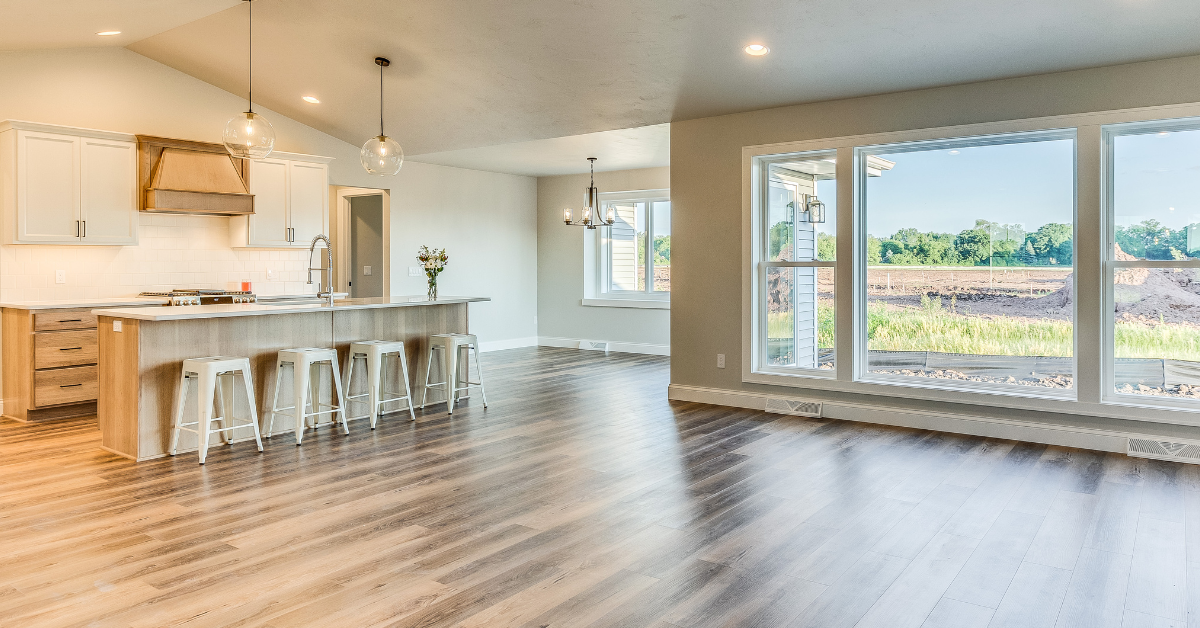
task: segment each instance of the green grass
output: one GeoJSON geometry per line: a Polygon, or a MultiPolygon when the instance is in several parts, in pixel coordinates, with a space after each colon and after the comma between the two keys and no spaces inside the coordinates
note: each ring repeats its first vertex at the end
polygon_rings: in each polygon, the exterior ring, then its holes
{"type": "MultiPolygon", "coordinates": [[[[902,309],[879,304],[868,307],[868,348],[872,350],[908,351],[928,351],[985,355],[1041,356],[1071,356],[1073,347],[1072,322],[1056,320],[1033,320],[1018,318],[989,318],[954,314],[930,302],[922,309],[902,309]]],[[[1148,325],[1136,323],[1117,323],[1115,330],[1116,358],[1174,359],[1200,361],[1200,328],[1170,324],[1148,325]]],[[[834,347],[834,315],[832,301],[821,301],[818,306],[818,347],[834,347]]],[[[771,338],[792,337],[792,312],[768,314],[768,333],[771,338]]]]}

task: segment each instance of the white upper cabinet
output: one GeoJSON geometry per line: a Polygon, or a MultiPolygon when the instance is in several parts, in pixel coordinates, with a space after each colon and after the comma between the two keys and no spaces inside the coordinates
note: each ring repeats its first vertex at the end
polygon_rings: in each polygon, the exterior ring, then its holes
{"type": "Polygon", "coordinates": [[[137,158],[136,143],[132,137],[122,134],[17,122],[5,122],[0,127],[0,195],[3,207],[5,241],[9,243],[121,245],[136,244],[138,219],[136,170],[137,158]]]}
{"type": "Polygon", "coordinates": [[[249,162],[249,188],[254,197],[255,214],[248,216],[235,216],[231,218],[232,247],[284,248],[307,248],[314,236],[326,232],[328,221],[328,164],[332,158],[274,152],[268,158],[249,162]]]}

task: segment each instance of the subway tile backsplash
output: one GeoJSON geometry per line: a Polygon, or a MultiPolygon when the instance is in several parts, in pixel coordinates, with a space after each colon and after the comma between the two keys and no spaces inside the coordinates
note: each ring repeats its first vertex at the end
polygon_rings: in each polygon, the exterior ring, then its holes
{"type": "Polygon", "coordinates": [[[316,292],[316,284],[306,284],[307,250],[231,249],[228,217],[152,214],[144,213],[140,215],[139,246],[0,245],[0,301],[11,302],[130,297],[142,291],[156,291],[182,287],[239,289],[242,281],[252,281],[252,289],[259,295],[297,294],[316,292]],[[66,271],[66,284],[54,283],[58,270],[66,271]]]}

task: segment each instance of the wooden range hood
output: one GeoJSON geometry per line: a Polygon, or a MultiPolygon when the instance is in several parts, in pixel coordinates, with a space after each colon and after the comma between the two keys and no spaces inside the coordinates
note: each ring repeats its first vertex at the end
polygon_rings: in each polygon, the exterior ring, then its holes
{"type": "Polygon", "coordinates": [[[248,215],[254,213],[254,196],[248,192],[248,166],[246,160],[231,157],[223,145],[165,138],[138,135],[140,207],[141,211],[215,215],[248,215]]]}

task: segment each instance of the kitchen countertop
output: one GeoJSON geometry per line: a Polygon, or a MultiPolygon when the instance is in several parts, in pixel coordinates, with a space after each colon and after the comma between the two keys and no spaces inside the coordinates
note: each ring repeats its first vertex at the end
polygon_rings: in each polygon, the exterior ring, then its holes
{"type": "Polygon", "coordinates": [[[476,302],[490,301],[489,297],[441,297],[433,302],[422,296],[400,296],[387,299],[348,299],[338,300],[333,307],[321,304],[276,305],[258,304],[203,305],[199,306],[171,306],[97,309],[91,312],[100,316],[147,321],[164,321],[287,314],[381,308],[408,307],[461,304],[476,302]]]}
{"type": "Polygon", "coordinates": [[[166,302],[166,298],[154,297],[124,297],[122,298],[106,298],[52,301],[29,301],[0,303],[0,308],[32,310],[53,309],[65,309],[95,307],[148,306],[160,306],[166,302]]]}

